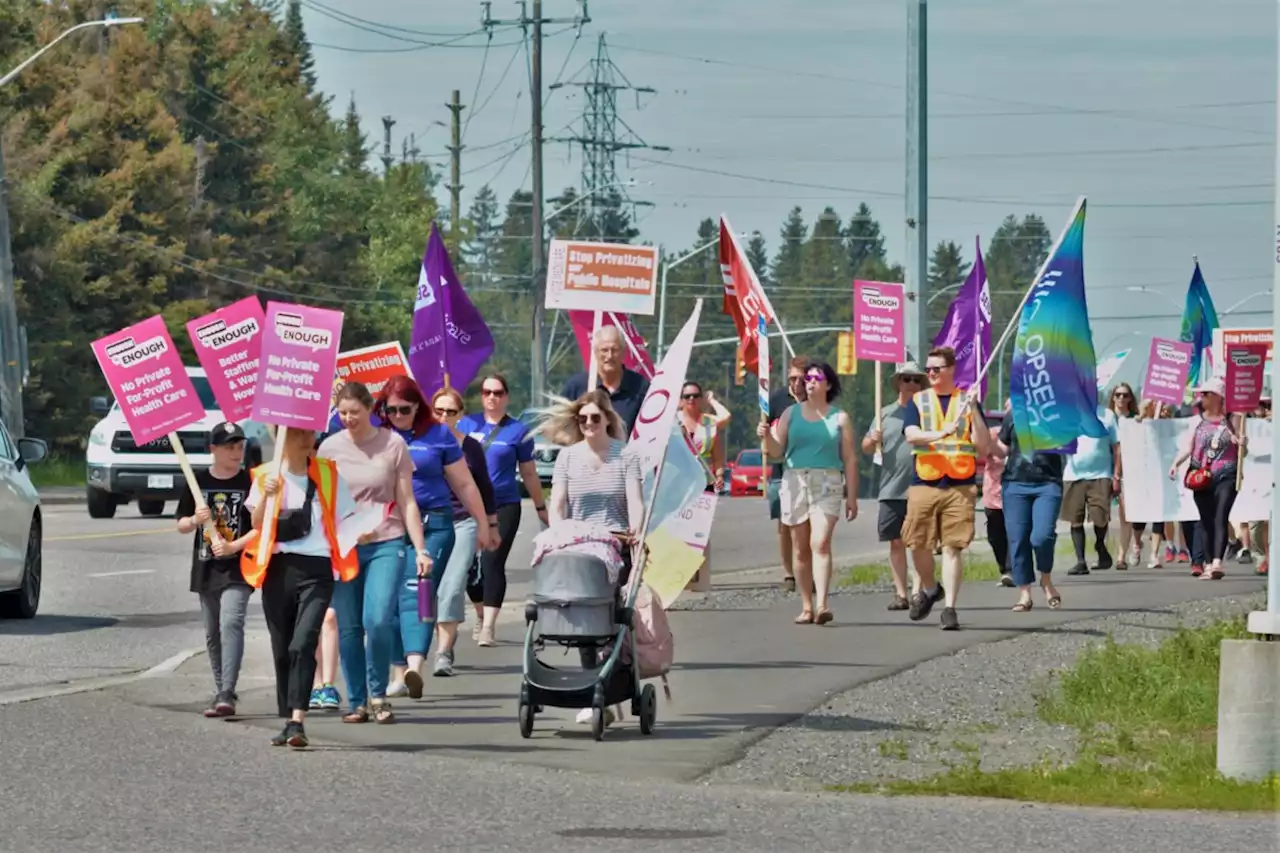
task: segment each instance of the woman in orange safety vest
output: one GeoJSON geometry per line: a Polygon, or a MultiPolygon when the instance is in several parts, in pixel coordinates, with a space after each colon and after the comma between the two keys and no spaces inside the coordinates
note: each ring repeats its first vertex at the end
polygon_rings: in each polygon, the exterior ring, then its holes
{"type": "Polygon", "coordinates": [[[357,512],[357,505],[332,461],[314,457],[315,432],[290,428],[284,435],[284,463],[279,477],[271,477],[267,466],[260,466],[253,474],[254,482],[246,503],[259,536],[243,553],[241,569],[247,583],[262,590],[263,610],[270,637],[276,674],[278,714],[288,720],[282,732],[271,739],[273,745],[308,746],[304,722],[316,666],[316,649],[324,617],[333,593],[335,581],[354,579],[360,568],[353,544],[344,554],[338,539],[338,523],[357,512]],[[271,555],[265,567],[257,561],[261,550],[271,555]]]}

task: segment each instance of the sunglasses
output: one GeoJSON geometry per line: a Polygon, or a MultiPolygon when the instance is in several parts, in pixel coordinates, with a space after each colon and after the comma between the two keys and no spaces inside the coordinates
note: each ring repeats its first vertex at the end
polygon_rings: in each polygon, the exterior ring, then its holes
{"type": "Polygon", "coordinates": [[[788,377],[788,383],[796,383],[801,382],[805,379],[803,375],[792,375],[788,377]]]}
{"type": "Polygon", "coordinates": [[[590,413],[588,414],[579,414],[577,420],[580,425],[595,424],[601,423],[603,419],[603,415],[600,413],[590,413]]]}
{"type": "Polygon", "coordinates": [[[805,382],[826,382],[826,376],[822,373],[809,373],[804,376],[805,382]]]}
{"type": "Polygon", "coordinates": [[[502,389],[483,388],[481,392],[483,396],[499,398],[506,395],[506,391],[502,389]]]}
{"type": "Polygon", "coordinates": [[[686,400],[694,400],[701,399],[703,395],[700,393],[689,393],[682,395],[681,399],[686,400]]]}
{"type": "Polygon", "coordinates": [[[434,409],[435,414],[440,417],[453,417],[461,414],[460,410],[452,408],[444,408],[438,407],[434,409]]]}
{"type": "Polygon", "coordinates": [[[414,414],[417,408],[416,405],[411,404],[409,405],[402,405],[398,406],[388,405],[384,407],[385,411],[388,415],[393,415],[408,416],[414,414]]]}
{"type": "Polygon", "coordinates": [[[1132,396],[1129,392],[1117,391],[1113,396],[1117,399],[1128,399],[1132,396]]]}
{"type": "Polygon", "coordinates": [[[899,377],[900,381],[907,384],[912,384],[919,385],[923,383],[924,379],[922,376],[916,375],[905,375],[899,377]]]}
{"type": "Polygon", "coordinates": [[[947,366],[927,366],[925,369],[926,373],[930,375],[937,374],[945,370],[947,366]]]}

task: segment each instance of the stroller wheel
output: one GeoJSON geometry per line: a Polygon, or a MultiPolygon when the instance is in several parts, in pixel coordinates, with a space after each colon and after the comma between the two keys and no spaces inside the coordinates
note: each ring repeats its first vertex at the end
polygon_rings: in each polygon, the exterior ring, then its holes
{"type": "Polygon", "coordinates": [[[605,726],[605,708],[598,704],[593,707],[592,712],[591,726],[593,738],[597,741],[603,741],[605,726]]]}
{"type": "Polygon", "coordinates": [[[522,701],[518,707],[518,716],[519,728],[521,736],[526,739],[530,738],[533,730],[534,724],[535,710],[533,706],[522,701]]]}
{"type": "Polygon", "coordinates": [[[640,693],[639,723],[641,734],[646,736],[652,734],[656,721],[657,701],[655,688],[650,684],[645,684],[640,693]]]}

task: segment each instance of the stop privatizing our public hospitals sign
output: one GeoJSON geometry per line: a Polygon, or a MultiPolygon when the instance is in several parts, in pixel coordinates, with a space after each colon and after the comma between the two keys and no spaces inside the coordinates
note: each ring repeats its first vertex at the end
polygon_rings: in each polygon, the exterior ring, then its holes
{"type": "Polygon", "coordinates": [[[855,357],[872,361],[898,363],[905,361],[905,334],[904,329],[905,289],[903,284],[855,280],[854,285],[853,319],[855,342],[855,357]]]}
{"type": "Polygon", "coordinates": [[[285,428],[321,431],[326,428],[330,411],[330,403],[343,322],[343,312],[286,303],[268,302],[263,332],[258,385],[253,400],[253,419],[285,428]]]}
{"type": "Polygon", "coordinates": [[[658,271],[658,247],[649,246],[552,240],[549,251],[545,308],[549,310],[581,310],[646,315],[654,314],[658,271]]]}

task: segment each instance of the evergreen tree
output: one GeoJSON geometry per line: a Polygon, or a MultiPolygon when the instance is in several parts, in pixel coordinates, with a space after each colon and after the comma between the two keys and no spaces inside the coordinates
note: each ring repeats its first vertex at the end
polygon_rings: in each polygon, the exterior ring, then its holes
{"type": "Polygon", "coordinates": [[[769,277],[769,262],[767,248],[765,240],[760,232],[754,231],[744,250],[748,260],[752,266],[765,289],[770,289],[772,283],[769,277]]]}
{"type": "Polygon", "coordinates": [[[366,144],[366,136],[362,133],[354,93],[352,93],[342,127],[343,135],[344,159],[343,167],[348,174],[358,174],[364,172],[368,151],[366,144]]]}
{"type": "Polygon", "coordinates": [[[498,257],[502,224],[498,221],[499,209],[496,195],[487,183],[478,190],[465,217],[469,224],[469,238],[463,245],[461,252],[468,265],[473,270],[472,283],[482,283],[487,286],[492,284],[498,257]]]}
{"type": "Polygon", "coordinates": [[[958,244],[952,241],[939,241],[931,257],[926,295],[927,303],[927,325],[929,338],[934,339],[940,329],[948,308],[968,274],[972,264],[964,260],[962,250],[958,244]]]}
{"type": "Polygon", "coordinates": [[[310,43],[305,32],[300,0],[289,0],[284,25],[285,36],[298,65],[298,69],[309,90],[314,90],[317,84],[317,80],[314,70],[314,61],[310,43]]]}
{"type": "Polygon", "coordinates": [[[780,243],[773,259],[773,266],[770,276],[776,287],[785,288],[802,285],[802,269],[804,245],[808,234],[808,229],[804,221],[800,206],[792,208],[780,232],[780,243]]]}
{"type": "MultiPolygon", "coordinates": [[[[848,266],[854,277],[867,280],[886,280],[880,275],[873,273],[881,271],[886,267],[886,255],[880,225],[867,204],[861,202],[844,232],[848,248],[848,266]]],[[[887,280],[902,281],[901,276],[887,280]]]]}

